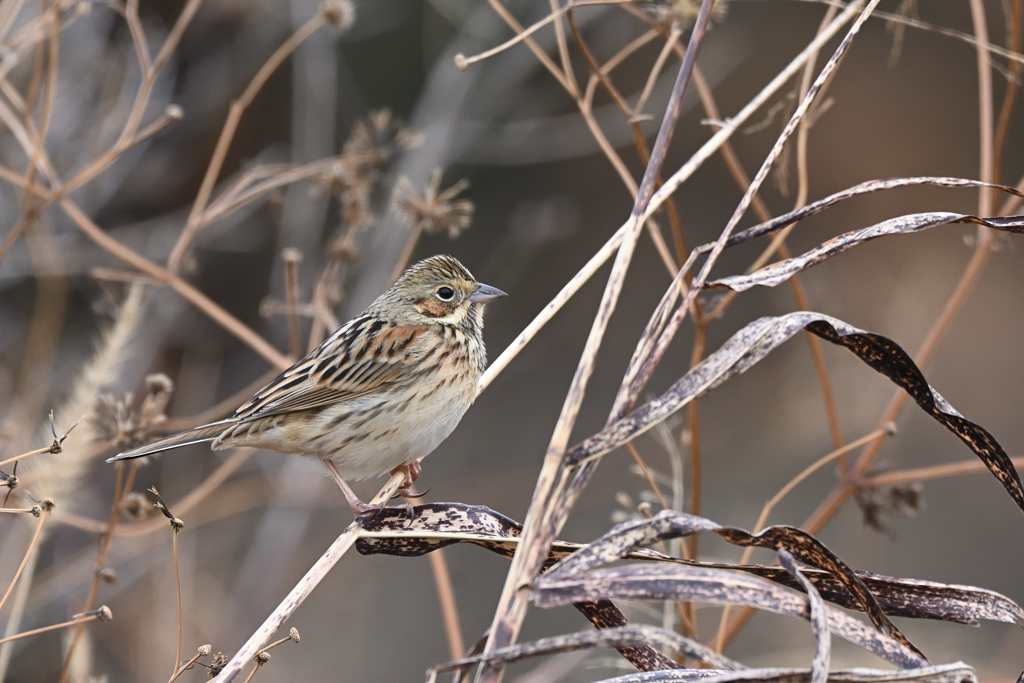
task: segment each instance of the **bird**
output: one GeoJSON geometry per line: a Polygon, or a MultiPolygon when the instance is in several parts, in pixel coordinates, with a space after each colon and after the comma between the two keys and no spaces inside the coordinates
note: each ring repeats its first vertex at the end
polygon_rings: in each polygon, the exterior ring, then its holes
{"type": "Polygon", "coordinates": [[[106,461],[117,462],[202,442],[211,442],[212,450],[252,447],[321,458],[357,516],[381,508],[361,502],[346,481],[404,472],[399,493],[407,496],[421,469],[419,462],[451,434],[475,398],[477,384],[487,364],[483,333],[484,305],[507,295],[499,289],[476,281],[467,268],[451,255],[435,255],[413,265],[363,312],[347,322],[313,351],[277,376],[225,419],[161,438],[121,453],[106,461]]]}

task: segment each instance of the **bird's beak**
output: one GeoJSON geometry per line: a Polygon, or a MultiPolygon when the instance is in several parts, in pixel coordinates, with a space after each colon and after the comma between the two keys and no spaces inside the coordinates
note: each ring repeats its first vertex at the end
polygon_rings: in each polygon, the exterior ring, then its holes
{"type": "Polygon", "coordinates": [[[468,298],[469,301],[476,303],[487,303],[499,298],[507,295],[504,291],[482,283],[477,283],[477,288],[468,298]]]}

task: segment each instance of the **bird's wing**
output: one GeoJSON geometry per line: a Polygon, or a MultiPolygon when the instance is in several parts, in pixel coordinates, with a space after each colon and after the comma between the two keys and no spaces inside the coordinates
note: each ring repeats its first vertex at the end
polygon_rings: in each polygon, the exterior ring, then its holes
{"type": "Polygon", "coordinates": [[[232,419],[245,421],[268,416],[326,406],[370,393],[397,380],[407,373],[406,360],[409,348],[428,328],[424,326],[391,325],[373,316],[364,314],[346,324],[314,351],[273,380],[236,411],[232,419]]]}

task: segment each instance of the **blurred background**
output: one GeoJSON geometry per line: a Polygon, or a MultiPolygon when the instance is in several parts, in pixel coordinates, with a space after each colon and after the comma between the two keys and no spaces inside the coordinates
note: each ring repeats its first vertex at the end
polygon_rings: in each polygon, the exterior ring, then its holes
{"type": "MultiPolygon", "coordinates": [[[[376,131],[390,141],[400,119],[419,139],[401,138],[374,167],[355,222],[347,178],[332,166],[230,211],[198,232],[181,262],[181,278],[286,354],[289,346],[284,249],[296,249],[299,303],[314,299],[343,322],[387,287],[413,232],[389,207],[400,177],[421,195],[439,168],[441,190],[467,178],[473,222],[461,235],[423,234],[411,258],[449,252],[509,297],[489,306],[485,337],[493,359],[628,218],[633,198],[595,143],[573,101],[522,43],[459,71],[453,57],[481,53],[514,35],[490,5],[470,0],[379,0],[357,4],[355,23],[339,37],[321,27],[276,69],[245,110],[226,154],[213,199],[253,169],[282,169],[337,157],[361,121],[386,108],[393,117],[376,131]]],[[[94,407],[98,396],[140,401],[146,375],[164,372],[176,386],[165,412],[180,429],[221,415],[199,415],[274,371],[269,362],[168,286],[149,285],[133,333],[104,374],[89,374],[117,307],[130,297],[124,274],[138,272],[88,236],[55,204],[20,228],[28,209],[23,189],[7,175],[0,184],[0,231],[24,231],[0,260],[0,399],[4,409],[0,460],[51,443],[49,409],[59,435],[94,407]]],[[[69,195],[102,232],[155,263],[165,265],[187,220],[232,103],[278,47],[320,10],[310,1],[210,0],[202,2],[152,88],[142,128],[177,105],[183,114],[69,195]]],[[[808,138],[809,201],[873,178],[918,175],[980,177],[977,51],[966,39],[870,19],[829,86],[808,138]]],[[[318,464],[259,451],[186,514],[178,542],[184,608],[183,657],[205,642],[228,654],[235,652],[352,518],[318,464]]],[[[497,378],[423,469],[426,500],[486,505],[521,522],[609,269],[606,265],[497,378]]],[[[404,681],[449,658],[429,559],[347,555],[289,622],[303,640],[279,647],[256,680],[404,681]]],[[[799,336],[699,404],[703,516],[750,529],[764,503],[798,472],[834,448],[807,341],[799,336]]],[[[876,573],[985,587],[1023,601],[1024,519],[993,477],[983,473],[925,481],[914,517],[883,517],[885,532],[870,527],[858,505],[848,504],[818,536],[849,564],[876,573]]],[[[64,454],[23,460],[9,508],[52,494],[56,506],[28,572],[31,587],[17,591],[0,616],[21,614],[16,632],[66,620],[85,605],[103,540],[97,525],[109,519],[115,469],[102,461],[116,449],[86,420],[66,440],[64,454]]],[[[953,292],[979,238],[973,226],[946,226],[923,234],[874,240],[801,275],[811,308],[888,337],[914,354],[953,292]]],[[[1011,456],[1020,454],[1024,323],[1019,237],[999,236],[978,281],[925,369],[926,377],[959,411],[991,432],[1011,456]]],[[[66,181],[117,141],[144,77],[119,3],[60,4],[59,61],[45,146],[55,170],[66,181]]],[[[177,612],[170,530],[155,521],[143,532],[114,537],[103,563],[117,579],[100,585],[96,603],[110,605],[115,620],[89,626],[77,644],[71,680],[161,680],[173,665],[177,612]]],[[[698,62],[725,118],[736,112],[811,40],[827,8],[822,2],[734,1],[715,20],[698,62]]],[[[576,427],[573,443],[601,429],[635,343],[671,278],[646,235],[641,240],[576,427]]],[[[898,621],[907,636],[937,663],[965,660],[985,678],[1013,680],[1021,672],[1021,632],[1008,624],[960,625],[898,621]]],[[[788,242],[796,254],[840,233],[913,211],[977,212],[976,191],[919,188],[878,193],[840,205],[799,226],[788,242]]],[[[585,542],[601,534],[651,496],[624,449],[605,458],[564,529],[563,539],[585,542]]],[[[490,624],[509,562],[475,546],[446,549],[464,637],[471,645],[490,624]]],[[[823,349],[846,442],[874,430],[895,388],[844,350],[823,349]]],[[[675,193],[688,248],[717,238],[742,194],[716,155],[675,193]]],[[[3,93],[15,111],[14,90],[28,101],[47,47],[40,16],[57,2],[4,4],[3,93]]],[[[953,436],[913,406],[905,409],[876,466],[896,470],[972,460],[972,454],[953,436]]],[[[726,652],[751,666],[807,666],[814,645],[807,624],[764,613],[756,616],[726,652]]],[[[154,459],[137,472],[134,490],[156,486],[172,511],[229,456],[198,446],[154,459]]],[[[65,631],[24,640],[2,652],[7,681],[58,680],[70,639],[65,631]]],[[[574,14],[592,52],[603,63],[649,27],[617,7],[587,7],[574,14]]],[[[507,680],[594,680],[617,674],[626,662],[612,652],[591,654],[511,666],[507,680]]],[[[752,176],[794,108],[795,81],[731,139],[752,176]]],[[[797,309],[790,288],[745,292],[707,332],[710,351],[752,319],[797,309]]],[[[682,417],[634,443],[652,468],[670,478],[692,440],[682,417]]],[[[970,37],[976,33],[968,3],[883,2],[881,7],[970,37]]],[[[714,131],[691,91],[673,139],[665,175],[677,169],[714,131]]],[[[837,475],[829,465],[778,505],[768,522],[800,525],[831,489],[837,475]]],[[[598,92],[594,116],[637,180],[643,172],[630,127],[606,93],[598,92]]],[[[613,73],[618,89],[635,103],[664,42],[659,38],[638,50],[613,73]]],[[[2,585],[13,576],[36,525],[30,516],[3,516],[2,585]]],[[[574,610],[530,610],[520,641],[590,628],[574,610]]],[[[155,56],[180,15],[181,2],[142,2],[140,24],[155,56]]],[[[653,397],[689,368],[693,330],[687,323],[648,387],[653,397]]],[[[760,194],[774,215],[787,212],[796,200],[794,156],[789,155],[760,194]]],[[[1024,173],[1024,118],[1013,113],[1001,159],[1001,178],[1015,185],[1024,173]]],[[[651,90],[644,130],[651,145],[679,62],[673,56],[651,90]]],[[[1,164],[25,175],[27,156],[9,121],[0,134],[1,164]]],[[[713,275],[741,273],[764,247],[760,242],[726,251],[713,275]]],[[[1007,44],[1005,3],[983,2],[992,43],[1007,44]]],[[[525,26],[548,15],[549,3],[515,0],[502,4],[525,26]]],[[[865,652],[837,642],[832,667],[884,666],[865,652]]],[[[701,541],[701,559],[737,561],[741,551],[709,538],[701,541]]],[[[997,57],[992,76],[997,107],[1007,89],[1007,59],[997,57]]],[[[713,636],[719,610],[699,609],[701,635],[713,636]]],[[[554,32],[547,26],[533,36],[557,60],[554,32]]],[[[636,619],[662,620],[658,604],[629,610],[636,619]]],[[[570,42],[577,78],[584,84],[591,72],[570,42]]],[[[308,305],[299,319],[303,350],[313,322],[308,305]]],[[[366,500],[384,481],[356,485],[366,500]]],[[[205,680],[199,667],[179,680],[205,680]]]]}

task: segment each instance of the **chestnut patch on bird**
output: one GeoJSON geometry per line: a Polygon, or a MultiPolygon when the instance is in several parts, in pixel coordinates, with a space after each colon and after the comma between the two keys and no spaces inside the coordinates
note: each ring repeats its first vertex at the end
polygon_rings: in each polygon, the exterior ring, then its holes
{"type": "Polygon", "coordinates": [[[433,318],[444,318],[452,312],[453,308],[450,304],[446,304],[433,297],[428,297],[417,302],[416,307],[423,314],[433,318]]]}

